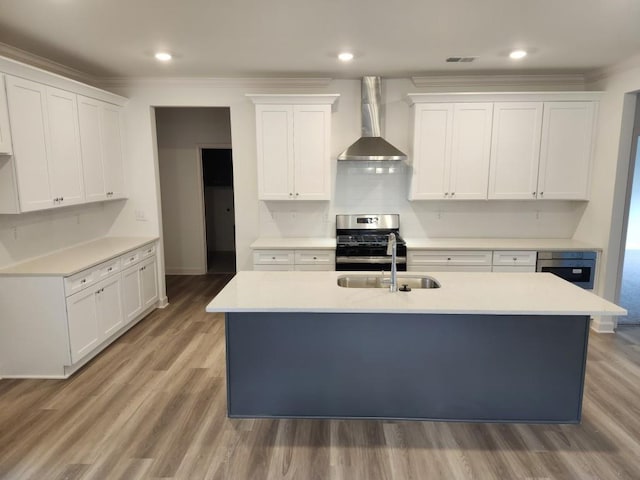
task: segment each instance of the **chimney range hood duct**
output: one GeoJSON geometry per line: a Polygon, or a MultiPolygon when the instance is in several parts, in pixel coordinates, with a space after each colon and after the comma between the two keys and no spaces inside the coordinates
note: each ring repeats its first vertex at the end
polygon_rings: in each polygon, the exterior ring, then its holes
{"type": "Polygon", "coordinates": [[[407,159],[406,155],[388,142],[382,138],[382,121],[383,115],[381,99],[381,82],[380,77],[368,76],[362,78],[361,96],[362,136],[337,157],[338,161],[398,161],[407,159]]]}

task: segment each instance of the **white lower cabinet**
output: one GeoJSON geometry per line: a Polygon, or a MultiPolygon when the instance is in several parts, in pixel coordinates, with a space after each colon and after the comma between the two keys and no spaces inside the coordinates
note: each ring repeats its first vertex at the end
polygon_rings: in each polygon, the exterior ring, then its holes
{"type": "Polygon", "coordinates": [[[335,250],[262,250],[258,249],[253,251],[254,270],[261,271],[331,271],[335,270],[335,250]]]}
{"type": "Polygon", "coordinates": [[[123,308],[124,319],[127,324],[134,319],[142,310],[142,299],[140,273],[140,269],[138,265],[136,265],[122,271],[122,286],[123,308]]]}
{"type": "Polygon", "coordinates": [[[67,315],[71,356],[72,364],[81,359],[103,341],[123,326],[122,306],[120,284],[120,276],[117,275],[100,282],[86,289],[67,298],[67,315]]]}
{"type": "Polygon", "coordinates": [[[97,291],[94,289],[89,289],[73,295],[67,299],[67,309],[70,349],[72,363],[76,362],[98,345],[99,341],[97,304],[96,299],[97,291]]]}
{"type": "Polygon", "coordinates": [[[154,308],[159,298],[155,244],[150,243],[68,276],[44,275],[0,275],[0,377],[28,378],[65,378],[74,372],[154,308]],[[37,301],[24,302],[24,298],[36,298],[37,301]],[[124,267],[125,261],[132,258],[133,262],[124,267]]]}
{"type": "Polygon", "coordinates": [[[418,271],[422,270],[431,271],[491,271],[491,267],[492,251],[449,251],[427,250],[411,250],[408,252],[407,267],[408,271],[418,271]]]}
{"type": "Polygon", "coordinates": [[[536,251],[491,250],[483,251],[460,251],[454,250],[450,251],[432,250],[409,250],[407,271],[441,271],[474,272],[535,272],[537,255],[536,251]]]}

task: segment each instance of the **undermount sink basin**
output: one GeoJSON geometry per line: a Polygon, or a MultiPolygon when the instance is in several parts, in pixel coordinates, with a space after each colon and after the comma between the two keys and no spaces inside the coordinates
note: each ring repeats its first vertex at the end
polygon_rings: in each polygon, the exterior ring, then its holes
{"type": "MultiPolygon", "coordinates": [[[[390,276],[386,274],[383,278],[381,275],[346,275],[338,277],[337,282],[338,286],[348,288],[389,288],[390,276]]],[[[411,289],[419,289],[440,288],[440,284],[434,278],[426,276],[420,276],[398,275],[397,278],[398,287],[401,288],[405,285],[411,289]]]]}

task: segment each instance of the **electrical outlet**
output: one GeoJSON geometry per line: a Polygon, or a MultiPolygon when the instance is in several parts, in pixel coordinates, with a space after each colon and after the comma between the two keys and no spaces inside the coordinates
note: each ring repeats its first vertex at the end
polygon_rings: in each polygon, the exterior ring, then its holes
{"type": "Polygon", "coordinates": [[[147,219],[144,211],[142,210],[136,209],[135,212],[135,217],[136,221],[147,221],[147,219]]]}

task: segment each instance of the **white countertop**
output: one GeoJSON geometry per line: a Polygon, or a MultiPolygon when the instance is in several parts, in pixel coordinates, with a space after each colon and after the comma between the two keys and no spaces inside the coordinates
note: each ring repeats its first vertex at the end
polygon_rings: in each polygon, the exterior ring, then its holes
{"type": "MultiPolygon", "coordinates": [[[[626,310],[549,273],[445,272],[434,272],[427,274],[440,281],[441,289],[415,289],[410,292],[390,292],[385,288],[345,288],[337,286],[337,277],[344,275],[368,275],[364,272],[321,272],[243,271],[238,273],[208,305],[205,311],[212,312],[322,312],[467,314],[577,315],[626,315],[626,310]]],[[[417,272],[403,273],[398,275],[421,276],[417,272]]]]}
{"type": "Polygon", "coordinates": [[[283,238],[273,237],[262,237],[253,242],[249,247],[253,249],[269,249],[273,250],[282,249],[336,249],[336,238],[322,238],[318,237],[314,238],[294,237],[287,237],[283,238]]]}
{"type": "Polygon", "coordinates": [[[560,251],[569,250],[601,250],[601,248],[594,245],[570,239],[552,239],[544,238],[536,239],[532,238],[528,239],[522,238],[509,239],[505,238],[405,238],[408,249],[460,250],[532,250],[539,251],[556,250],[560,251]]]}
{"type": "MultiPolygon", "coordinates": [[[[562,251],[567,250],[595,250],[600,251],[601,247],[571,239],[556,239],[542,238],[536,239],[514,238],[510,239],[506,238],[405,238],[408,249],[444,250],[533,250],[537,251],[550,250],[562,251]]],[[[273,250],[284,249],[336,249],[336,238],[270,237],[259,238],[250,245],[251,249],[269,249],[273,250]]]]}
{"type": "Polygon", "coordinates": [[[0,270],[0,276],[30,275],[35,276],[68,276],[142,246],[158,239],[157,237],[105,237],[98,239],[26,261],[0,270]]]}

